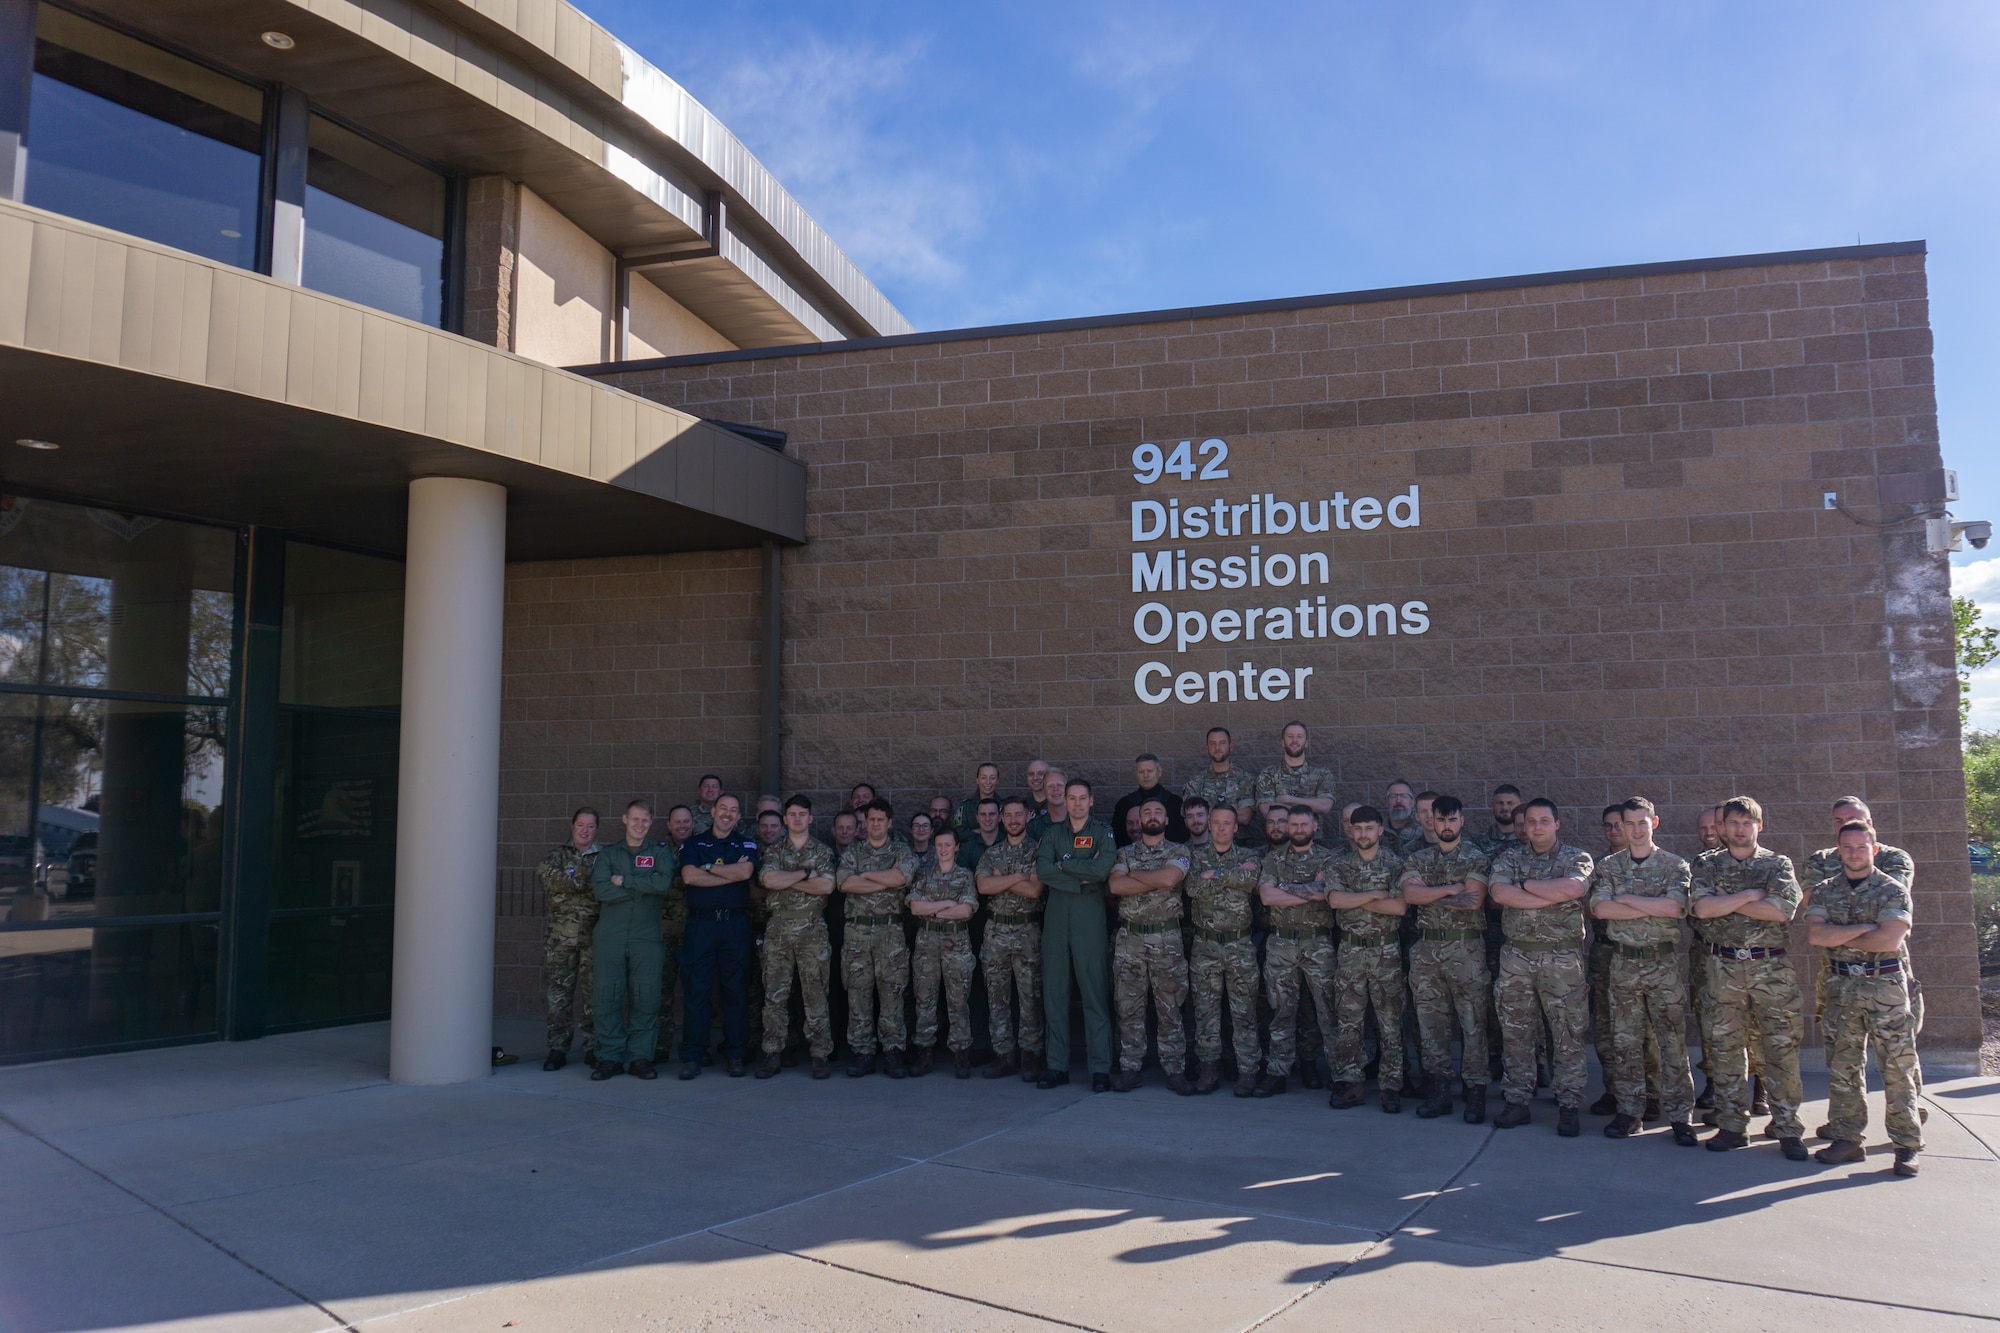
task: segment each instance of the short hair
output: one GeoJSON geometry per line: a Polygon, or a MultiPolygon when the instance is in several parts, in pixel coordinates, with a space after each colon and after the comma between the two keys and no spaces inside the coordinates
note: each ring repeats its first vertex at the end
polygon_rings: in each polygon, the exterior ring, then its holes
{"type": "Polygon", "coordinates": [[[1537,797],[1526,802],[1521,809],[1523,813],[1539,808],[1547,809],[1552,819],[1560,820],[1560,815],[1558,807],[1549,797],[1537,797]]]}
{"type": "Polygon", "coordinates": [[[1145,763],[1149,762],[1157,765],[1161,762],[1156,754],[1149,752],[1143,752],[1134,759],[1135,765],[1139,763],[1145,763]]]}
{"type": "Polygon", "coordinates": [[[1864,820],[1872,820],[1872,812],[1866,802],[1858,796],[1843,796],[1834,801],[1831,809],[1836,811],[1844,807],[1850,807],[1860,810],[1864,820]]]}
{"type": "Polygon", "coordinates": [[[583,805],[576,808],[570,817],[570,823],[574,824],[578,819],[587,814],[595,820],[602,819],[596,809],[589,805],[583,805]]]}
{"type": "Polygon", "coordinates": [[[1182,802],[1182,809],[1183,817],[1189,810],[1198,808],[1206,811],[1211,808],[1208,802],[1202,798],[1197,796],[1184,798],[1182,802]]]}
{"type": "Polygon", "coordinates": [[[1426,789],[1416,793],[1413,799],[1413,803],[1420,803],[1427,800],[1433,802],[1435,813],[1435,803],[1441,794],[1434,790],[1426,789]]]}
{"type": "Polygon", "coordinates": [[[691,807],[685,804],[675,804],[669,808],[666,814],[669,820],[676,811],[685,811],[692,816],[693,812],[691,807]]]}
{"type": "Polygon", "coordinates": [[[1309,806],[1302,804],[1293,804],[1286,808],[1287,816],[1297,816],[1302,815],[1316,819],[1316,812],[1309,806]]]}
{"type": "Polygon", "coordinates": [[[841,818],[856,819],[856,812],[851,809],[843,809],[836,812],[833,818],[833,822],[837,824],[841,818]]]}
{"type": "Polygon", "coordinates": [[[1157,806],[1161,808],[1163,814],[1166,813],[1166,804],[1163,798],[1155,796],[1147,798],[1139,803],[1135,808],[1142,810],[1148,806],[1157,806]]]}
{"type": "Polygon", "coordinates": [[[1386,822],[1382,812],[1373,805],[1362,804],[1352,812],[1349,822],[1356,825],[1367,823],[1382,824],[1386,822]]]}
{"type": "Polygon", "coordinates": [[[1233,737],[1229,729],[1223,726],[1211,726],[1205,735],[1205,739],[1218,733],[1222,734],[1233,741],[1233,737]]]}
{"type": "Polygon", "coordinates": [[[1001,808],[1002,804],[997,797],[985,797],[978,800],[975,805],[975,811],[991,805],[997,808],[1001,808]]]}
{"type": "Polygon", "coordinates": [[[629,814],[633,809],[643,809],[648,815],[652,813],[650,802],[643,798],[634,798],[626,804],[625,812],[629,814]]]}
{"type": "Polygon", "coordinates": [[[1861,832],[1874,841],[1874,831],[1871,825],[1862,820],[1848,820],[1841,825],[1836,836],[1843,836],[1850,832],[1861,832]]]}
{"type": "Polygon", "coordinates": [[[1020,805],[1025,813],[1031,806],[1025,798],[1019,796],[1010,796],[1000,803],[1003,813],[1008,806],[1020,805]]]}
{"type": "Polygon", "coordinates": [[[714,804],[718,806],[725,801],[728,801],[736,804],[740,811],[742,803],[739,797],[726,791],[719,794],[714,804]]]}
{"type": "Polygon", "coordinates": [[[1657,817],[1657,810],[1654,804],[1646,797],[1634,795],[1620,803],[1620,810],[1625,813],[1643,813],[1650,817],[1657,817]]]}
{"type": "Polygon", "coordinates": [[[1502,783],[1493,789],[1492,795],[1497,796],[1505,794],[1510,794],[1521,797],[1522,793],[1517,786],[1511,783],[1502,783]]]}
{"type": "Polygon", "coordinates": [[[873,796],[877,791],[873,784],[864,780],[854,783],[850,789],[850,796],[853,792],[866,788],[873,796]]]}
{"type": "Polygon", "coordinates": [[[793,794],[784,803],[783,810],[788,811],[795,807],[805,809],[809,813],[814,809],[811,800],[805,794],[793,794]]]}
{"type": "Polygon", "coordinates": [[[1306,724],[1302,721],[1295,719],[1284,724],[1281,728],[1281,737],[1285,731],[1295,726],[1305,733],[1309,736],[1309,729],[1306,724]]]}
{"type": "Polygon", "coordinates": [[[1604,807],[1600,815],[1601,820],[1615,816],[1622,816],[1623,808],[1623,802],[1615,802],[1604,807]]]}
{"type": "Polygon", "coordinates": [[[956,828],[948,823],[933,829],[933,840],[944,837],[949,837],[955,842],[959,841],[960,835],[956,828]]]}
{"type": "Polygon", "coordinates": [[[886,817],[893,820],[894,816],[893,805],[886,799],[879,796],[865,804],[862,808],[862,813],[867,814],[879,811],[886,817]]]}
{"type": "Polygon", "coordinates": [[[1411,790],[1414,795],[1415,790],[1413,784],[1406,778],[1398,777],[1391,780],[1387,785],[1387,789],[1392,789],[1398,786],[1411,790]]]}
{"type": "Polygon", "coordinates": [[[1463,802],[1456,796],[1438,794],[1433,796],[1433,816],[1446,817],[1463,813],[1463,802]]]}
{"type": "Polygon", "coordinates": [[[1210,810],[1210,816],[1211,824],[1215,816],[1227,813],[1232,821],[1240,822],[1236,808],[1225,803],[1219,803],[1210,810]]]}
{"type": "Polygon", "coordinates": [[[1722,803],[1722,813],[1725,818],[1733,814],[1748,817],[1761,824],[1763,820],[1763,812],[1759,803],[1753,798],[1746,796],[1735,796],[1722,803]]]}
{"type": "Polygon", "coordinates": [[[698,780],[697,787],[711,780],[716,781],[720,786],[724,780],[718,774],[712,773],[704,773],[698,780]]]}
{"type": "Polygon", "coordinates": [[[1069,777],[1065,774],[1066,781],[1064,786],[1065,796],[1070,789],[1080,787],[1088,793],[1094,794],[1092,786],[1086,779],[1069,777]]]}

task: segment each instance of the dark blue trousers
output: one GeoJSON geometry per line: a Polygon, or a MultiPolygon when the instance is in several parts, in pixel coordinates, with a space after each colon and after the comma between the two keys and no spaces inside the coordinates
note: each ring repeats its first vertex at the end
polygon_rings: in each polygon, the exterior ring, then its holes
{"type": "Polygon", "coordinates": [[[681,954],[685,1009],[681,1057],[684,1062],[698,1062],[706,1049],[710,1032],[710,994],[719,978],[721,992],[725,1058],[744,1059],[747,1045],[747,981],[753,955],[751,924],[747,911],[718,920],[714,912],[691,909],[681,954]]]}

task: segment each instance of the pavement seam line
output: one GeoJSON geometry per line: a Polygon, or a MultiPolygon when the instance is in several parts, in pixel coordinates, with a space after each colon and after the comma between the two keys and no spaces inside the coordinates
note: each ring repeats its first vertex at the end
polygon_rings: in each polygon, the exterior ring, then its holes
{"type": "Polygon", "coordinates": [[[1932,1105],[1985,1151],[1990,1159],[2000,1161],[2000,1152],[1988,1145],[1983,1137],[1964,1123],[1962,1119],[1951,1108],[1940,1103],[1933,1097],[1920,1094],[1922,1101],[1932,1105]]]}
{"type": "Polygon", "coordinates": [[[1028,1318],[1055,1326],[1080,1330],[1084,1333],[1101,1333],[1097,1327],[998,1303],[980,1298],[942,1290],[916,1282],[838,1263],[821,1257],[763,1245],[736,1237],[724,1237],[729,1240],[754,1247],[767,1253],[801,1260],[846,1273],[1009,1314],[1028,1318]]]}
{"type": "Polygon", "coordinates": [[[1928,1306],[1784,1286],[1706,1274],[1696,1274],[1565,1253],[1517,1249],[1487,1242],[1455,1239],[1445,1244],[1531,1258],[1549,1259],[1671,1278],[1680,1278],[1778,1294],[1813,1297],[1871,1307],[1976,1319],[2000,1324],[2000,1316],[1969,1311],[1928,1306]]]}
{"type": "Polygon", "coordinates": [[[1465,1175],[1494,1141],[1498,1132],[1489,1125],[1483,1137],[1463,1163],[1435,1189],[1414,1206],[1385,1233],[1381,1234],[1352,1259],[1335,1266],[1334,1271],[1244,1327],[1240,1333],[1247,1333],[1264,1326],[1326,1287],[1355,1266],[1367,1260],[1440,1198],[1465,1175]]]}
{"type": "Polygon", "coordinates": [[[0,1122],[8,1125],[133,1199],[197,1239],[301,1302],[310,1306],[334,1321],[334,1325],[345,1333],[359,1333],[355,1325],[326,1305],[300,1291],[237,1253],[178,1216],[23,1125],[5,1112],[0,1112],[0,1122]]]}

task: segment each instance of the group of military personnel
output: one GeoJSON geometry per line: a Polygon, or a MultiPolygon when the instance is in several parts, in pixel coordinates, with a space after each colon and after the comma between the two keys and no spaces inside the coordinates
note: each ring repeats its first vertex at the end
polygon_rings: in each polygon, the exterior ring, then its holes
{"type": "Polygon", "coordinates": [[[1150,1045],[1175,1094],[1282,1095],[1294,1074],[1340,1110],[1361,1106],[1372,1070],[1382,1111],[1440,1117],[1454,1110],[1454,1068],[1467,1124],[1487,1120],[1489,1083],[1499,1082],[1498,1129],[1528,1125],[1537,1088],[1552,1088],[1558,1136],[1580,1134],[1590,1039],[1605,1069],[1604,1134],[1625,1139],[1663,1121],[1676,1145],[1697,1146],[1697,1115],[1713,1152],[1747,1147],[1756,1114],[1788,1160],[1807,1161],[1799,1064],[1805,1009],[1789,924],[1802,913],[1821,961],[1813,990],[1831,1080],[1822,1163],[1864,1161],[1866,1061],[1872,1049],[1883,1076],[1895,1175],[1916,1175],[1923,1143],[1917,1039],[1923,1008],[1907,952],[1914,864],[1878,839],[1865,802],[1845,796],[1832,806],[1835,845],[1811,856],[1804,875],[1760,843],[1762,808],[1743,795],[1701,812],[1691,861],[1658,846],[1656,807],[1640,796],[1604,808],[1601,857],[1565,841],[1557,805],[1505,783],[1491,794],[1491,827],[1471,837],[1459,798],[1392,781],[1381,804],[1335,804],[1335,775],[1310,761],[1304,724],[1282,729],[1280,762],[1253,775],[1234,769],[1228,730],[1207,733],[1208,766],[1172,793],[1153,754],[1135,761],[1136,787],[1101,821],[1091,785],[1037,760],[1026,768],[1027,796],[1001,797],[998,767],[983,763],[962,803],[941,796],[900,828],[890,803],[859,783],[821,835],[810,797],[762,798],[752,825],[715,775],[703,777],[696,802],[671,808],[658,840],[648,802],[627,805],[622,839],[599,845],[597,813],[585,807],[538,871],[547,895],[548,1070],[562,1069],[577,1031],[594,1079],[658,1076],[653,1061],[681,997],[680,1079],[695,1079],[712,1059],[711,1002],[719,996],[726,1072],[770,1078],[792,1063],[793,984],[812,1078],[831,1076],[836,1006],[845,998],[849,1077],[926,1075],[945,1051],[957,1078],[972,1073],[974,977],[983,975],[989,1079],[1016,1075],[1047,1090],[1070,1082],[1071,995],[1079,997],[1092,1090],[1136,1090],[1150,1045]],[[1701,1035],[1702,1093],[1695,1093],[1686,1037],[1690,1006],[1701,1035]]]}

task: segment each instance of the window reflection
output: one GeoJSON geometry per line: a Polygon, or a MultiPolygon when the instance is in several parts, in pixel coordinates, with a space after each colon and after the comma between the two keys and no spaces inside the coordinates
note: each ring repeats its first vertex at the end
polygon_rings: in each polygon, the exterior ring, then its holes
{"type": "Polygon", "coordinates": [[[446,197],[444,178],[406,158],[315,114],[310,123],[302,285],[433,326],[441,324],[446,197]]]}
{"type": "Polygon", "coordinates": [[[39,10],[25,202],[240,267],[255,264],[263,96],[257,89],[51,6],[39,10]]]}

